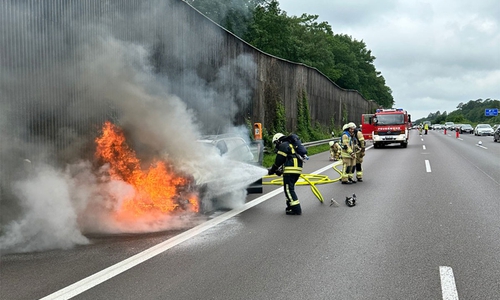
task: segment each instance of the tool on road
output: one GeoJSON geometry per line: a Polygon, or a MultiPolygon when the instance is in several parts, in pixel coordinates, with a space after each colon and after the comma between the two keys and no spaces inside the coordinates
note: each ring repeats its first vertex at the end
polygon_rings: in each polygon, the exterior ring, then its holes
{"type": "Polygon", "coordinates": [[[338,202],[333,198],[332,198],[330,202],[330,206],[332,206],[336,207],[340,206],[338,202]]]}

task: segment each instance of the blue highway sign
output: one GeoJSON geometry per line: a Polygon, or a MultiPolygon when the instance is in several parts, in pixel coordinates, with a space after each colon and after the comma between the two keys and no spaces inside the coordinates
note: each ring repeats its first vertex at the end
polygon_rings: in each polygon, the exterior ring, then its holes
{"type": "Polygon", "coordinates": [[[494,108],[490,109],[485,109],[485,116],[498,116],[498,110],[497,108],[494,108]]]}

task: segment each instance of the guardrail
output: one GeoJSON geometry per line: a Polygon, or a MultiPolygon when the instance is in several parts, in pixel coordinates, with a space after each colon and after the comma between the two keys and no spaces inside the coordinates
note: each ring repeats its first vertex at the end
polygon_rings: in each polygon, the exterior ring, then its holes
{"type": "Polygon", "coordinates": [[[331,141],[335,141],[340,142],[340,137],[335,137],[330,139],[320,140],[311,142],[303,143],[303,145],[307,148],[312,146],[316,146],[325,144],[331,141]]]}
{"type": "MultiPolygon", "coordinates": [[[[310,142],[302,143],[306,148],[314,146],[317,146],[329,143],[331,141],[335,141],[340,142],[340,137],[335,137],[333,138],[327,139],[315,141],[310,142]]],[[[266,147],[264,147],[264,153],[270,153],[268,148],[266,147]]]]}

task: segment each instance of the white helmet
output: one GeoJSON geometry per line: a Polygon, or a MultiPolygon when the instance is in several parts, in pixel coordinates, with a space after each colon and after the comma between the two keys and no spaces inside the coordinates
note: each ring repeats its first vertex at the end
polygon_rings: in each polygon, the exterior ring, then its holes
{"type": "Polygon", "coordinates": [[[334,145],[334,142],[332,141],[330,141],[329,144],[330,147],[334,145]]]}
{"type": "Polygon", "coordinates": [[[348,127],[351,128],[356,129],[356,127],[355,123],[351,122],[349,124],[348,122],[348,127]]]}
{"type": "Polygon", "coordinates": [[[345,124],[342,129],[343,130],[345,131],[346,130],[349,128],[349,124],[345,124]]]}
{"type": "Polygon", "coordinates": [[[482,141],[480,141],[479,140],[478,145],[482,145],[482,141]]]}
{"type": "Polygon", "coordinates": [[[275,142],[279,141],[280,138],[284,136],[285,135],[281,133],[277,133],[273,136],[272,141],[272,143],[277,143],[275,142]]]}

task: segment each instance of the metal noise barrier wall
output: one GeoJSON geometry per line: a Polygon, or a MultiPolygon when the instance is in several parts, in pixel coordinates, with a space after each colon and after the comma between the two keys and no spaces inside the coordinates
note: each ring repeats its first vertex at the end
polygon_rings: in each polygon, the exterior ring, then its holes
{"type": "Polygon", "coordinates": [[[146,144],[151,145],[144,153],[166,146],[173,139],[196,139],[185,132],[217,133],[235,125],[244,125],[246,121],[272,124],[273,118],[271,111],[277,100],[285,105],[288,130],[293,131],[297,123],[297,95],[303,91],[308,95],[312,122],[329,127],[333,118],[339,127],[345,108],[349,119],[358,123],[360,114],[373,110],[375,103],[365,100],[358,92],[341,89],[315,69],[285,61],[260,52],[206,18],[186,3],[179,0],[0,0],[0,139],[1,197],[8,197],[10,183],[26,176],[33,164],[42,162],[62,168],[71,163],[92,158],[95,139],[106,119],[121,126],[137,145],[146,144]]]}

